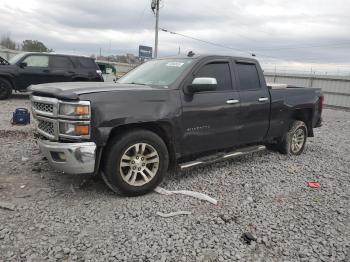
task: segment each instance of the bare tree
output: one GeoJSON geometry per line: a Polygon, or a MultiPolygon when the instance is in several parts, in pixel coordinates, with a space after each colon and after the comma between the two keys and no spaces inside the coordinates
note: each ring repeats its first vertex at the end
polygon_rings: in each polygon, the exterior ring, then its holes
{"type": "Polygon", "coordinates": [[[0,42],[0,46],[1,45],[6,48],[15,50],[17,45],[15,41],[11,39],[9,31],[7,34],[1,36],[0,42]]]}

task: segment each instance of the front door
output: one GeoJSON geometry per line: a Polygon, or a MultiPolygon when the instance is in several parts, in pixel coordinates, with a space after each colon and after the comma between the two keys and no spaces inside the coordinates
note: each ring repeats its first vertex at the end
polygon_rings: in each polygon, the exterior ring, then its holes
{"type": "Polygon", "coordinates": [[[200,92],[189,95],[182,93],[182,106],[183,110],[182,115],[182,153],[185,155],[230,147],[237,143],[239,126],[237,122],[240,108],[239,98],[239,94],[233,85],[231,65],[229,61],[224,60],[203,62],[196,70],[193,75],[186,81],[185,85],[191,83],[194,78],[199,77],[208,77],[217,79],[217,89],[213,91],[200,92]]]}
{"type": "Polygon", "coordinates": [[[19,69],[19,74],[18,85],[23,88],[25,88],[33,84],[39,84],[43,83],[52,82],[52,79],[50,74],[49,63],[49,57],[45,55],[28,55],[28,56],[24,58],[21,62],[27,64],[19,69]]]}
{"type": "Polygon", "coordinates": [[[240,90],[241,112],[240,116],[241,128],[239,138],[241,144],[261,142],[267,134],[269,126],[270,104],[270,94],[264,83],[262,77],[264,77],[259,75],[256,63],[236,62],[236,72],[238,83],[240,90]]]}

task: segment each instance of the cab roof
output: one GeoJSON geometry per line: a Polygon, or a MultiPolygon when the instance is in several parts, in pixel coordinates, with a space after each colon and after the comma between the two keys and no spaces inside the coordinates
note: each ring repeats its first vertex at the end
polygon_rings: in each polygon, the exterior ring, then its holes
{"type": "Polygon", "coordinates": [[[159,59],[192,59],[199,60],[209,58],[219,59],[222,58],[226,59],[230,58],[239,61],[249,62],[256,63],[257,61],[257,59],[248,57],[244,57],[234,56],[224,55],[206,54],[195,54],[192,56],[187,56],[183,55],[179,56],[173,56],[158,58],[159,59]]]}

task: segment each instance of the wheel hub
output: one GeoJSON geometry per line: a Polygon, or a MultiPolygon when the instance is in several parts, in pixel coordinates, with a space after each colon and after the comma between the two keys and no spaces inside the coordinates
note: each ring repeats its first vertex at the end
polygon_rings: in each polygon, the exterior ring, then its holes
{"type": "Polygon", "coordinates": [[[136,156],[131,158],[131,168],[134,170],[142,171],[143,170],[146,168],[146,164],[147,162],[145,158],[146,157],[140,156],[142,155],[138,155],[136,156]]]}
{"type": "Polygon", "coordinates": [[[120,163],[120,172],[122,177],[124,181],[133,186],[141,186],[149,182],[156,174],[158,170],[159,164],[159,157],[158,153],[153,146],[146,143],[138,143],[128,148],[124,153],[121,158],[120,163]]]}
{"type": "Polygon", "coordinates": [[[298,153],[302,148],[305,142],[305,133],[303,129],[300,128],[296,130],[292,137],[291,142],[291,148],[294,153],[298,153]]]}

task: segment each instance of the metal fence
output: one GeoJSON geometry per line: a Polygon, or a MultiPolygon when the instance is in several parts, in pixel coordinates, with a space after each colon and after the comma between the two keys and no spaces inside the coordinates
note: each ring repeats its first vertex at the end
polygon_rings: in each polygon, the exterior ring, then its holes
{"type": "Polygon", "coordinates": [[[281,83],[299,86],[308,87],[312,87],[321,88],[324,94],[325,98],[325,104],[329,106],[339,107],[346,108],[350,109],[350,77],[342,76],[325,76],[311,75],[295,74],[275,73],[265,72],[266,82],[271,83],[281,83]]]}

